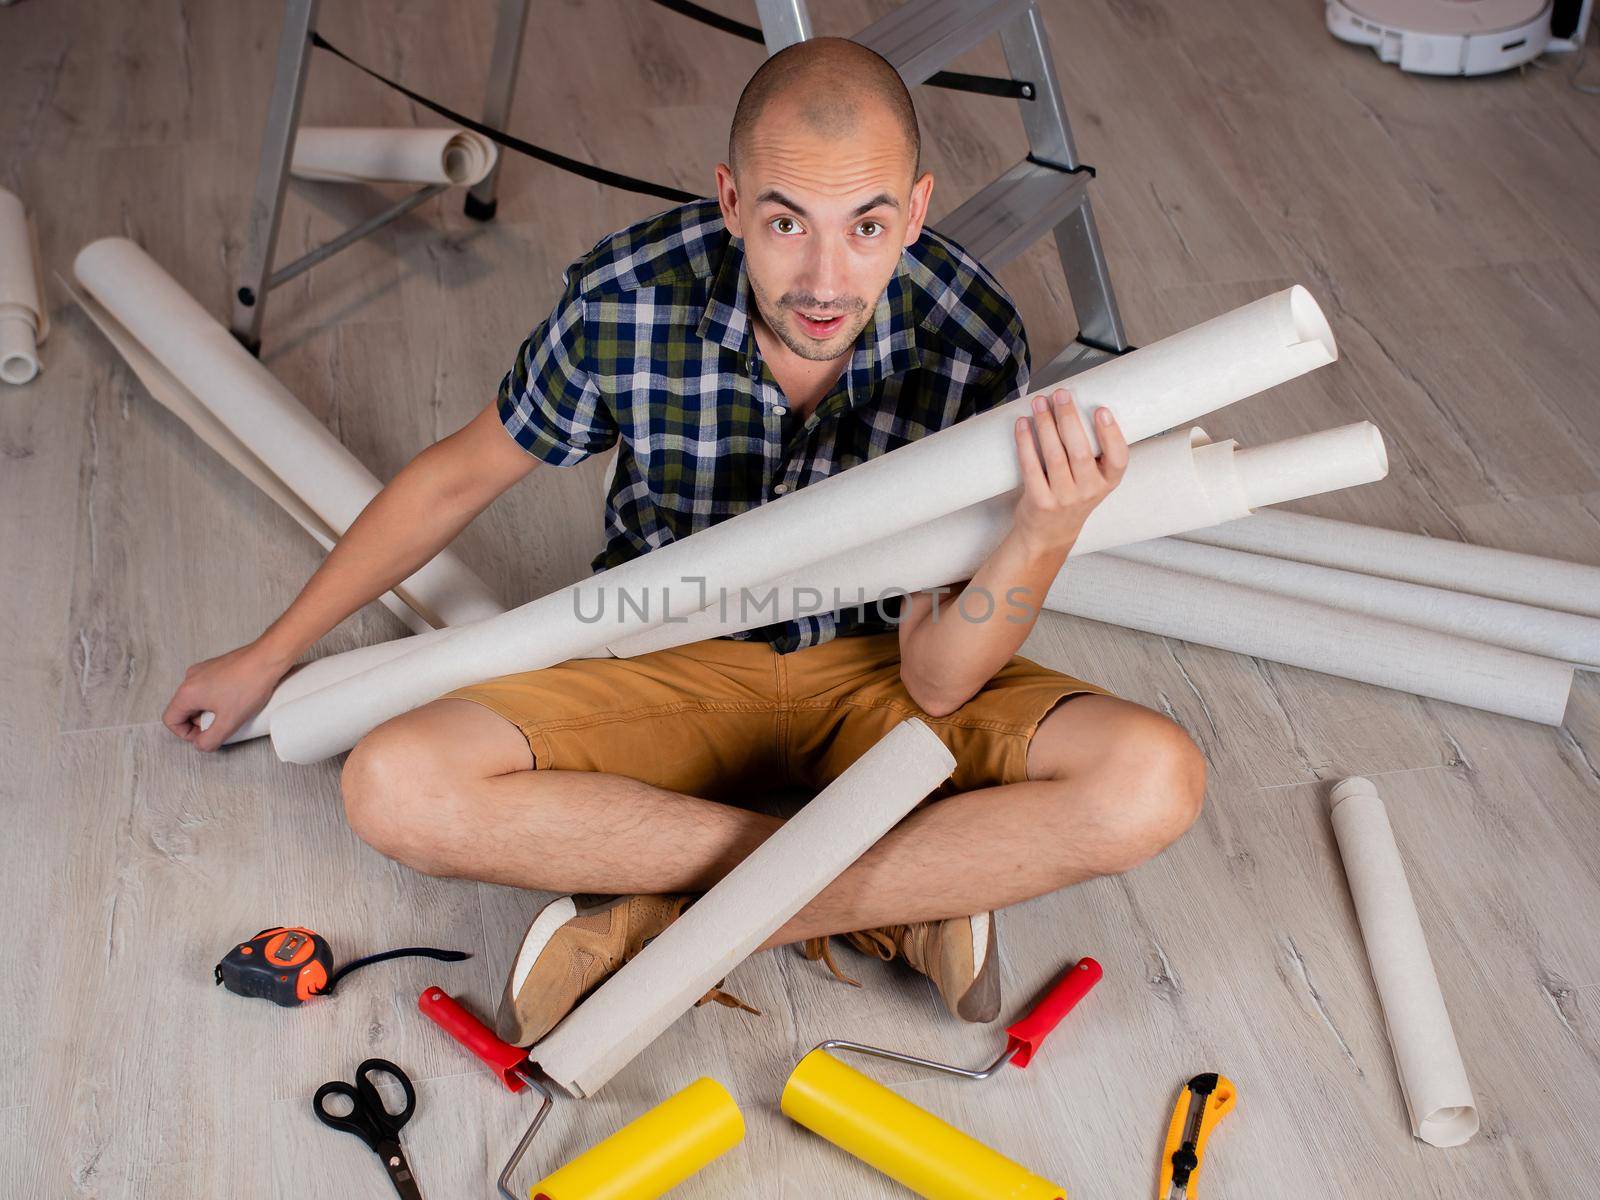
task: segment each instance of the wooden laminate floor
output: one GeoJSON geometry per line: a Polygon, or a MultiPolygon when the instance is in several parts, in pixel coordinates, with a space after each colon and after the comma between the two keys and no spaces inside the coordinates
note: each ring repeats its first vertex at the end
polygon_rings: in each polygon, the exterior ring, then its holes
{"type": "MultiPolygon", "coordinates": [[[[12,930],[0,955],[0,1191],[12,1197],[317,1198],[390,1194],[366,1149],[315,1124],[307,1103],[315,1086],[377,1053],[407,1066],[422,1106],[405,1139],[426,1196],[483,1196],[530,1113],[416,1015],[416,992],[436,980],[487,1010],[536,895],[415,875],[366,849],[341,821],[337,763],[289,768],[262,742],[206,758],[171,739],[157,719],[186,665],[255,637],[319,561],[312,541],[159,408],[52,282],[56,327],[39,381],[0,393],[0,890],[12,930]],[[210,967],[234,939],[279,920],[313,924],[344,954],[418,942],[477,950],[468,964],[378,967],[331,1001],[289,1012],[219,993],[210,967]]],[[[1047,613],[1023,651],[1172,715],[1200,741],[1211,764],[1207,812],[1182,843],[1144,867],[1003,913],[1006,990],[1018,1004],[1076,955],[1098,956],[1107,978],[1029,1071],[975,1086],[884,1071],[903,1094],[1064,1183],[1077,1200],[1149,1195],[1174,1089],[1194,1071],[1220,1068],[1239,1084],[1242,1102],[1214,1141],[1203,1184],[1208,1197],[1557,1197],[1592,1187],[1600,1162],[1600,679],[1582,675],[1563,727],[1541,727],[1047,613]],[[1475,1142],[1446,1152],[1413,1141],[1322,801],[1330,778],[1371,774],[1387,798],[1484,1120],[1475,1142]]],[[[1600,564],[1600,100],[1567,88],[1561,67],[1469,81],[1407,77],[1325,34],[1315,0],[1041,0],[1127,321],[1140,344],[1297,280],[1316,292],[1342,344],[1339,364],[1207,419],[1210,433],[1257,442],[1369,418],[1386,431],[1394,469],[1386,482],[1296,508],[1600,564]]],[[[0,179],[37,213],[48,269],[66,273],[79,246],[106,233],[135,237],[215,314],[227,313],[277,40],[278,4],[24,0],[0,11],[0,179]]],[[[563,267],[605,234],[664,207],[512,157],[495,224],[470,224],[456,195],[434,203],[273,294],[264,359],[381,477],[486,404],[524,333],[549,310],[563,267]]],[[[824,1035],[894,1044],[946,1059],[983,1060],[996,1032],[951,1023],[924,980],[853,957],[866,989],[845,988],[791,953],[740,966],[736,986],[766,1017],[696,1009],[592,1102],[562,1104],[534,1156],[551,1166],[702,1073],[731,1085],[748,1114],[747,1143],[677,1193],[687,1197],[894,1196],[903,1192],[781,1118],[775,1104],[787,1068],[824,1035]]],[[[642,0],[537,4],[512,126],[534,142],[690,190],[708,190],[735,99],[763,52],[642,0]]],[[[580,576],[599,538],[599,462],[537,474],[464,532],[460,553],[508,599],[527,599],[580,576]]],[[[445,102],[476,110],[490,42],[488,0],[352,0],[324,5],[323,31],[340,46],[445,102]]],[[[1026,150],[1010,102],[919,88],[935,221],[1026,150]]],[[[1074,329],[1053,247],[1044,243],[999,273],[1025,316],[1036,365],[1054,356],[1074,329]]],[[[407,102],[321,57],[305,101],[311,124],[410,123],[407,102]]],[[[280,254],[295,254],[380,205],[392,189],[293,184],[280,254]]],[[[880,0],[813,3],[817,32],[849,34],[890,7],[880,0]]],[[[325,651],[395,636],[398,623],[374,606],[326,638],[325,651]]],[[[1001,71],[994,41],[956,67],[1001,71]]],[[[753,22],[753,4],[716,0],[717,10],[753,22]]]]}

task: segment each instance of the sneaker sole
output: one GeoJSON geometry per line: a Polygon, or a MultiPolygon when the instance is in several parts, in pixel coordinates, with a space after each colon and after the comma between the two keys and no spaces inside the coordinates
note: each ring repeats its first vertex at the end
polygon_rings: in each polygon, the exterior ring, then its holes
{"type": "Polygon", "coordinates": [[[966,1022],[987,1023],[997,1019],[1002,1004],[996,922],[993,913],[976,914],[970,919],[975,968],[974,981],[957,1002],[955,1015],[966,1022]]]}
{"type": "Polygon", "coordinates": [[[502,1040],[515,1044],[526,1044],[516,1009],[516,998],[531,971],[557,932],[581,912],[585,914],[602,911],[613,904],[621,902],[625,897],[596,897],[566,895],[550,902],[541,909],[528,928],[503,991],[496,1017],[496,1033],[502,1040]]]}

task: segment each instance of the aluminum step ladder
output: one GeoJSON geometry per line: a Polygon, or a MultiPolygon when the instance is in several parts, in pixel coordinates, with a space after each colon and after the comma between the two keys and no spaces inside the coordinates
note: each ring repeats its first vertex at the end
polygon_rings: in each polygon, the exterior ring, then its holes
{"type": "MultiPolygon", "coordinates": [[[[1114,295],[1089,196],[1090,174],[1078,157],[1036,0],[910,0],[851,38],[885,57],[899,72],[908,88],[916,86],[998,31],[1011,78],[1033,84],[1031,98],[1018,101],[1030,148],[1029,156],[977,192],[937,225],[936,231],[954,240],[992,271],[1015,258],[1045,234],[1053,231],[1080,331],[1051,363],[1033,370],[1031,388],[1046,387],[1130,349],[1114,295]]],[[[768,55],[813,36],[805,0],[756,0],[768,55]]]]}

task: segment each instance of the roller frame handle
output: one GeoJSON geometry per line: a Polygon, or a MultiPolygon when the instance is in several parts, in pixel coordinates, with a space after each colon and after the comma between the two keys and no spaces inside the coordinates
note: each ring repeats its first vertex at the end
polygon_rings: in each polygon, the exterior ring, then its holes
{"type": "Polygon", "coordinates": [[[450,995],[437,986],[429,986],[419,996],[418,1004],[420,1011],[457,1042],[494,1070],[506,1087],[513,1093],[521,1092],[528,1084],[522,1073],[534,1070],[524,1050],[501,1040],[470,1012],[450,995]]]}
{"type": "Polygon", "coordinates": [[[1096,960],[1085,956],[1064,973],[1045,996],[1022,1017],[1007,1028],[1008,1042],[1007,1052],[1013,1065],[1026,1068],[1040,1049],[1045,1039],[1102,978],[1103,970],[1096,960]]]}

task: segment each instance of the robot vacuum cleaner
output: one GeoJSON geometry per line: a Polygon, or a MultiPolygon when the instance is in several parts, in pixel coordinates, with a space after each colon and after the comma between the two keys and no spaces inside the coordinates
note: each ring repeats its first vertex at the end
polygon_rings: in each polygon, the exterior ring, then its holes
{"type": "Polygon", "coordinates": [[[1481,75],[1512,69],[1551,51],[1573,51],[1582,47],[1593,0],[1330,0],[1326,0],[1325,14],[1328,31],[1343,41],[1372,47],[1381,61],[1398,65],[1403,71],[1437,75],[1481,75]]]}

